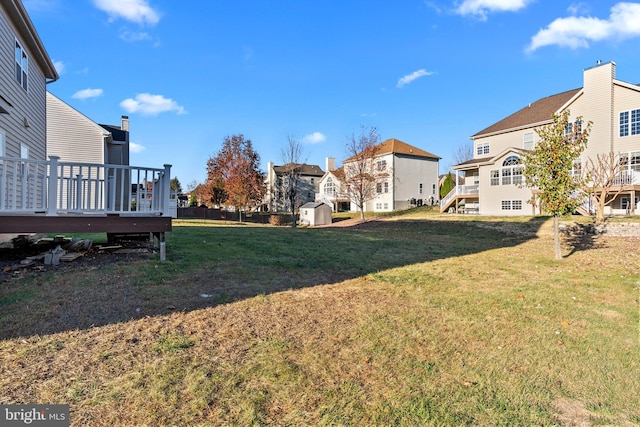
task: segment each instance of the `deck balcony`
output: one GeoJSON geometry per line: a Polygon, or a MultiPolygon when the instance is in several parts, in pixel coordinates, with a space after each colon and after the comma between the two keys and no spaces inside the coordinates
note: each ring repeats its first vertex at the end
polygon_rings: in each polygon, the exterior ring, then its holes
{"type": "Polygon", "coordinates": [[[0,233],[48,233],[103,232],[114,234],[137,234],[152,233],[160,238],[161,250],[164,245],[164,232],[171,231],[170,164],[160,168],[68,162],[61,162],[57,156],[51,156],[48,161],[5,157],[0,157],[0,233]]]}

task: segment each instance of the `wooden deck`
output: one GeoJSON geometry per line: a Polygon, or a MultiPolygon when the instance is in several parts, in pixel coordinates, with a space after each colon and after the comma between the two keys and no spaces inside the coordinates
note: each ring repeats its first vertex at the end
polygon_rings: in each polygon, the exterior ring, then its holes
{"type": "Polygon", "coordinates": [[[170,232],[172,228],[172,218],[164,216],[138,216],[111,214],[105,215],[66,215],[50,216],[33,214],[35,215],[0,215],[0,233],[12,234],[31,233],[68,233],[105,232],[111,234],[126,234],[159,233],[170,232]]]}

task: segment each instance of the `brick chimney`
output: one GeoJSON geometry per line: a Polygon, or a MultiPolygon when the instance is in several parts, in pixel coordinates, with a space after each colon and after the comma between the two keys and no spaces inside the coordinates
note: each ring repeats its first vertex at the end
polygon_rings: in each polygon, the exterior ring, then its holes
{"type": "Polygon", "coordinates": [[[329,157],[327,157],[326,160],[326,164],[325,171],[327,172],[332,171],[336,169],[335,164],[335,158],[329,157]]]}

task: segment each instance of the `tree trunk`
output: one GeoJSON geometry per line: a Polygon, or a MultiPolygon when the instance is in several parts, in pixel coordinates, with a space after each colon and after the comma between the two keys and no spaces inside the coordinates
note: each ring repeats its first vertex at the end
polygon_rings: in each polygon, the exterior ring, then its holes
{"type": "Polygon", "coordinates": [[[364,208],[362,207],[361,206],[360,213],[360,218],[361,222],[364,222],[365,220],[364,212],[364,208]]]}
{"type": "Polygon", "coordinates": [[[557,260],[561,260],[562,258],[559,231],[559,215],[554,215],[553,220],[554,247],[555,253],[555,259],[557,260]]]}
{"type": "Polygon", "coordinates": [[[295,212],[292,208],[291,216],[292,226],[292,228],[296,228],[296,219],[295,212]]]}

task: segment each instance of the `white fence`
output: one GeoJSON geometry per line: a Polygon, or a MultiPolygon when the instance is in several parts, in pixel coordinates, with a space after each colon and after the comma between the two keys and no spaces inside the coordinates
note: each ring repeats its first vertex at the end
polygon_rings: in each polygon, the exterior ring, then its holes
{"type": "Polygon", "coordinates": [[[170,171],[171,165],[165,165],[162,169],[144,167],[67,162],[60,162],[58,157],[52,155],[49,160],[37,160],[0,157],[0,213],[14,213],[18,214],[43,213],[50,215],[96,213],[108,214],[155,215],[170,215],[169,194],[170,171]]]}

